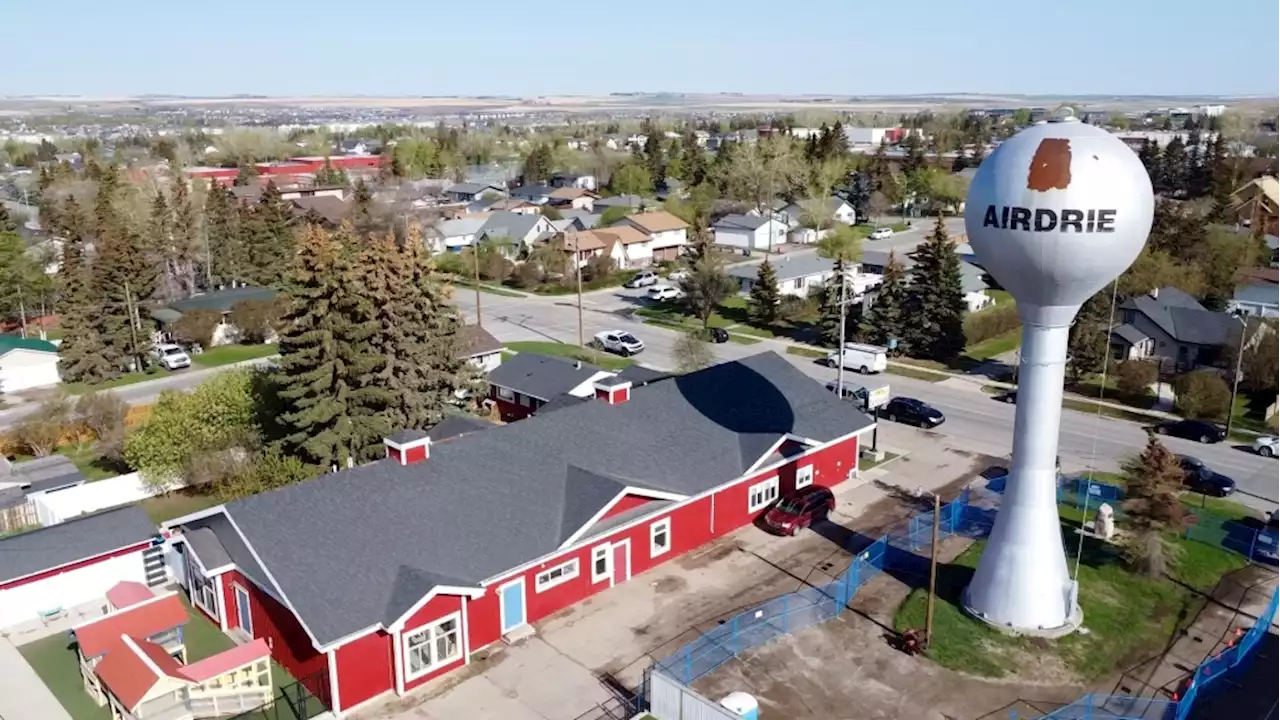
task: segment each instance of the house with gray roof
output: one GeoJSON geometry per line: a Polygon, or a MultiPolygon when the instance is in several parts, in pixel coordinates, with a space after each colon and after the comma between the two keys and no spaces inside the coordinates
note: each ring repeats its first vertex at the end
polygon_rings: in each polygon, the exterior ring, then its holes
{"type": "Polygon", "coordinates": [[[338,715],[380,698],[402,696],[465,665],[483,648],[522,636],[533,623],[755,521],[782,496],[808,486],[832,487],[858,476],[860,442],[876,421],[835,397],[776,353],[765,353],[637,387],[613,377],[594,382],[595,397],[508,425],[471,430],[437,442],[421,430],[388,438],[388,458],[207,509],[166,523],[176,551],[199,557],[182,581],[189,588],[208,584],[226,593],[213,609],[196,604],[227,632],[271,639],[273,657],[301,677],[322,678],[333,691],[320,694],[338,715]]]}
{"type": "Polygon", "coordinates": [[[569,395],[582,398],[594,396],[593,382],[614,374],[593,365],[581,361],[526,352],[520,352],[508,358],[488,374],[489,397],[497,405],[502,420],[509,422],[526,417],[558,396],[569,395]]]}
{"type": "Polygon", "coordinates": [[[524,251],[532,247],[537,241],[549,238],[554,235],[555,230],[550,219],[540,214],[529,214],[514,212],[496,212],[489,214],[482,227],[476,234],[476,242],[483,242],[488,240],[499,244],[504,254],[512,258],[518,257],[524,251]]]}
{"type": "MultiPolygon", "coordinates": [[[[960,256],[960,269],[961,287],[968,312],[975,312],[992,304],[993,300],[987,292],[991,287],[986,272],[972,261],[974,256],[962,254],[966,246],[962,244],[954,246],[960,256]]],[[[889,261],[890,252],[881,250],[865,250],[860,259],[861,272],[882,278],[889,261]]],[[[910,253],[893,253],[895,260],[909,273],[917,263],[910,253]]]]}
{"type": "Polygon", "coordinates": [[[1260,317],[1269,317],[1274,318],[1280,316],[1280,272],[1273,267],[1244,269],[1237,273],[1235,289],[1232,299],[1228,303],[1228,311],[1260,317]]]}
{"type": "Polygon", "coordinates": [[[503,195],[506,189],[496,184],[471,182],[462,183],[454,183],[445,189],[445,197],[451,201],[467,203],[473,202],[488,194],[503,195]]]}
{"type": "Polygon", "coordinates": [[[73,518],[61,523],[0,538],[0,628],[9,628],[53,615],[63,615],[76,611],[100,612],[107,590],[120,582],[129,581],[155,586],[166,582],[158,529],[139,506],[131,505],[73,518]]]}
{"type": "Polygon", "coordinates": [[[1218,359],[1222,348],[1240,325],[1240,321],[1231,315],[1209,310],[1193,297],[1177,287],[1156,288],[1147,294],[1132,296],[1120,306],[1123,322],[1135,328],[1137,332],[1154,340],[1151,355],[1172,362],[1176,371],[1190,370],[1200,366],[1211,365],[1218,359]]]}
{"type": "Polygon", "coordinates": [[[772,217],[740,214],[730,214],[719,219],[712,226],[714,244],[742,251],[744,255],[754,251],[769,251],[785,243],[788,230],[786,222],[772,217]]]}

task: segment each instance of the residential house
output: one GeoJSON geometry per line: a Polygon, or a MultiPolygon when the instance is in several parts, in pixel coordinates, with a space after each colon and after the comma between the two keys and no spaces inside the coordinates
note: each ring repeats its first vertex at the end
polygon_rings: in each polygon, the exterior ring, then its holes
{"type": "Polygon", "coordinates": [[[1255,223],[1262,224],[1264,234],[1275,236],[1280,233],[1280,184],[1275,177],[1265,176],[1255,179],[1233,192],[1230,212],[1239,225],[1253,228],[1255,223]]]}
{"type": "Polygon", "coordinates": [[[485,648],[522,637],[538,621],[756,521],[780,496],[806,486],[832,487],[857,478],[860,443],[876,422],[831,394],[776,353],[765,353],[636,388],[607,376],[592,384],[596,399],[550,413],[437,441],[419,429],[388,437],[386,459],[202,510],[166,523],[176,550],[199,533],[201,568],[184,577],[184,586],[214,586],[223,599],[209,617],[230,631],[271,639],[272,657],[341,715],[408,693],[473,662],[485,648]],[[245,588],[246,612],[233,612],[229,588],[245,588]]]}
{"type": "Polygon", "coordinates": [[[787,224],[772,217],[763,217],[748,215],[727,215],[714,223],[712,228],[715,244],[740,250],[745,254],[755,251],[770,251],[786,242],[787,224]]]}
{"type": "Polygon", "coordinates": [[[565,253],[576,257],[579,267],[583,267],[593,256],[606,255],[612,259],[616,268],[623,269],[646,267],[652,263],[653,259],[650,237],[630,225],[619,225],[613,227],[582,231],[565,232],[552,241],[565,253]]]}
{"type": "Polygon", "coordinates": [[[445,190],[445,197],[452,201],[469,203],[478,200],[486,194],[505,195],[505,188],[495,184],[483,183],[469,183],[465,182],[452,184],[445,190]]]}
{"type": "Polygon", "coordinates": [[[500,196],[487,196],[470,203],[466,207],[466,212],[470,214],[502,211],[529,214],[536,214],[540,212],[539,206],[527,200],[513,197],[509,198],[500,196]]]}
{"type": "Polygon", "coordinates": [[[562,232],[550,241],[551,245],[569,256],[568,261],[568,267],[584,267],[590,259],[602,254],[610,245],[603,236],[594,231],[571,230],[562,232]]]}
{"type": "Polygon", "coordinates": [[[464,337],[460,358],[466,360],[484,372],[488,373],[500,365],[502,361],[503,344],[482,327],[475,325],[468,325],[463,328],[462,333],[464,337]]]}
{"type": "MultiPolygon", "coordinates": [[[[785,254],[768,258],[777,276],[777,290],[782,295],[806,297],[826,284],[835,274],[834,261],[822,257],[813,252],[797,255],[785,254]]],[[[881,282],[880,275],[864,273],[858,264],[852,262],[845,267],[849,285],[848,291],[850,300],[857,300],[881,282]]],[[[742,294],[748,294],[758,279],[760,263],[734,265],[728,270],[728,274],[738,282],[742,294]]]]}
{"type": "Polygon", "coordinates": [[[0,336],[0,393],[10,393],[33,388],[57,385],[60,381],[58,348],[54,343],[34,338],[24,338],[8,334],[0,336]]]}
{"type": "Polygon", "coordinates": [[[351,200],[329,195],[301,197],[290,199],[295,215],[306,221],[315,223],[331,229],[339,227],[350,211],[353,204],[351,200]]]}
{"type": "Polygon", "coordinates": [[[553,175],[550,180],[551,187],[560,188],[575,188],[593,192],[597,190],[597,181],[595,176],[590,174],[566,173],[558,173],[553,175]]]}
{"type": "Polygon", "coordinates": [[[442,221],[432,226],[428,226],[424,231],[424,239],[434,253],[447,252],[458,252],[465,248],[476,244],[477,236],[484,227],[489,217],[489,213],[477,213],[467,215],[459,219],[442,221]]]}
{"type": "Polygon", "coordinates": [[[70,519],[62,523],[0,538],[0,628],[7,628],[53,615],[60,615],[82,606],[100,607],[106,592],[121,581],[136,581],[153,587],[165,583],[164,563],[157,528],[140,506],[131,505],[70,519]]]}
{"type": "Polygon", "coordinates": [[[540,214],[529,214],[510,212],[494,212],[489,215],[483,226],[476,235],[476,242],[491,241],[498,244],[504,254],[513,259],[519,257],[538,241],[550,238],[555,232],[550,219],[540,214]]]}
{"type": "Polygon", "coordinates": [[[1241,270],[1236,277],[1236,287],[1232,298],[1228,303],[1229,312],[1261,317],[1280,318],[1280,271],[1273,267],[1268,268],[1249,268],[1241,270]]]}
{"type": "Polygon", "coordinates": [[[678,259],[687,243],[687,234],[688,224],[671,213],[664,211],[650,211],[633,214],[615,223],[612,227],[629,226],[648,236],[651,259],[657,261],[673,261],[678,259]]]}
{"type": "Polygon", "coordinates": [[[602,214],[586,210],[569,209],[559,211],[563,219],[577,219],[582,225],[582,229],[587,230],[599,227],[601,223],[602,214]]]}
{"type": "Polygon", "coordinates": [[[525,352],[521,352],[509,358],[489,374],[490,398],[498,407],[500,416],[505,422],[522,419],[554,398],[564,394],[588,398],[595,394],[592,383],[613,374],[593,365],[574,360],[525,352]]]}
{"type": "Polygon", "coordinates": [[[646,204],[645,199],[637,195],[618,195],[614,196],[604,197],[594,200],[592,212],[602,212],[606,209],[612,207],[621,207],[634,210],[642,209],[646,204]]]}
{"type": "Polygon", "coordinates": [[[1238,319],[1228,314],[1209,310],[1191,296],[1176,287],[1157,288],[1147,294],[1132,296],[1121,305],[1123,322],[1134,327],[1141,334],[1154,340],[1151,356],[1165,359],[1173,364],[1176,371],[1180,372],[1215,363],[1219,357],[1223,344],[1227,343],[1241,323],[1238,319]]]}
{"type": "Polygon", "coordinates": [[[517,199],[524,200],[539,206],[549,204],[552,195],[557,189],[545,184],[530,184],[516,187],[510,190],[510,197],[517,199]]]}
{"type": "Polygon", "coordinates": [[[167,306],[154,310],[150,313],[159,325],[161,339],[169,337],[171,333],[169,329],[186,313],[207,310],[218,312],[221,316],[219,324],[215,329],[211,341],[211,347],[239,342],[241,333],[231,320],[232,309],[239,303],[247,301],[266,301],[275,299],[280,293],[275,289],[250,286],[241,286],[203,293],[171,302],[167,306]]]}
{"type": "Polygon", "coordinates": [[[1143,333],[1134,326],[1127,323],[1123,323],[1114,327],[1110,334],[1109,345],[1112,358],[1117,361],[1132,360],[1141,360],[1149,358],[1153,355],[1155,347],[1155,341],[1143,333]]]}
{"type": "MultiPolygon", "coordinates": [[[[986,292],[990,287],[985,270],[967,259],[973,257],[961,255],[960,269],[961,287],[967,311],[975,312],[991,305],[995,300],[986,292]]],[[[862,272],[878,276],[883,276],[890,252],[875,250],[868,250],[863,252],[860,262],[860,267],[862,272]]],[[[895,258],[909,273],[917,262],[908,254],[896,254],[895,258]]],[[[953,245],[959,254],[964,244],[953,245]]]]}
{"type": "Polygon", "coordinates": [[[567,209],[592,211],[597,197],[592,191],[574,187],[566,187],[553,189],[548,200],[549,205],[558,209],[567,209]]]}
{"type": "Polygon", "coordinates": [[[66,456],[54,455],[18,462],[11,462],[0,453],[0,535],[11,534],[42,525],[57,523],[45,522],[45,517],[41,512],[41,503],[49,494],[83,485],[87,479],[66,456]]]}
{"type": "Polygon", "coordinates": [[[819,219],[824,227],[831,227],[833,223],[841,223],[847,225],[856,224],[857,219],[855,210],[848,202],[838,197],[833,196],[825,199],[821,205],[821,218],[815,217],[814,213],[819,211],[812,207],[808,201],[787,204],[781,208],[780,212],[787,221],[789,227],[807,226],[812,227],[818,224],[819,219]]]}
{"type": "Polygon", "coordinates": [[[587,229],[582,220],[577,217],[572,217],[551,221],[553,231],[557,234],[582,231],[587,229]]]}

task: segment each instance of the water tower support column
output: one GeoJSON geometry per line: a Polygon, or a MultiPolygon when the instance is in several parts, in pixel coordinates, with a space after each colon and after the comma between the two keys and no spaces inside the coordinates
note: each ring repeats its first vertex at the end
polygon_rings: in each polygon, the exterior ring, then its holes
{"type": "Polygon", "coordinates": [[[1055,635],[1072,631],[1081,622],[1074,585],[1069,576],[1057,510],[1057,469],[1058,441],[1070,320],[1077,308],[1056,307],[1023,309],[1023,329],[1012,460],[1000,511],[974,577],[965,594],[965,607],[972,615],[996,626],[1031,634],[1055,635]]]}

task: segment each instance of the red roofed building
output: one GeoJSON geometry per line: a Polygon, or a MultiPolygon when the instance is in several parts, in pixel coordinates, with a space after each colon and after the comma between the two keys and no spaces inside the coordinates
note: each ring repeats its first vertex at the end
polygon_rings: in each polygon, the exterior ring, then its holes
{"type": "Polygon", "coordinates": [[[110,609],[114,611],[126,608],[154,598],[155,596],[151,589],[144,584],[132,581],[122,581],[107,591],[106,596],[110,609]]]}

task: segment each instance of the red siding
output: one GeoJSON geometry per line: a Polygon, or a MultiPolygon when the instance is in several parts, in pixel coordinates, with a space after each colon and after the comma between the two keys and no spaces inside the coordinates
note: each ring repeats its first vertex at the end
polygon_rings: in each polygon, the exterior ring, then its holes
{"type": "Polygon", "coordinates": [[[653,498],[636,495],[627,494],[618,499],[614,505],[602,515],[600,519],[603,520],[633,509],[637,507],[653,501],[653,498]]]}
{"type": "MultiPolygon", "coordinates": [[[[402,638],[418,628],[433,621],[462,610],[463,600],[460,596],[452,595],[437,595],[408,619],[401,634],[402,638]]],[[[406,678],[404,687],[406,692],[436,677],[460,667],[465,661],[465,654],[458,661],[444,666],[411,681],[406,678]]]]}
{"type": "MultiPolygon", "coordinates": [[[[500,417],[503,422],[510,422],[527,417],[535,411],[535,407],[528,407],[519,403],[523,396],[519,393],[514,393],[514,401],[505,400],[498,397],[498,390],[491,385],[489,398],[498,406],[500,417]]],[[[541,404],[536,399],[525,398],[525,402],[535,405],[541,404]]]]}
{"type": "Polygon", "coordinates": [[[238,626],[238,615],[236,611],[233,583],[245,588],[249,593],[254,637],[267,639],[272,657],[296,679],[302,682],[320,698],[329,698],[327,670],[328,660],[326,655],[315,650],[310,640],[293,613],[245,578],[236,570],[230,570],[222,576],[229,630],[238,626]]]}
{"type": "Polygon", "coordinates": [[[146,541],[54,568],[6,582],[0,584],[0,590],[14,588],[78,569],[93,565],[110,559],[133,553],[138,553],[138,563],[143,562],[141,553],[151,546],[151,541],[146,541]]]}
{"type": "Polygon", "coordinates": [[[335,653],[338,678],[338,702],[341,708],[350,708],[395,688],[394,673],[394,660],[392,638],[387,632],[379,631],[341,646],[335,653]]]}
{"type": "Polygon", "coordinates": [[[420,445],[411,447],[405,449],[404,463],[410,464],[420,462],[428,458],[428,449],[426,445],[420,445]]]}
{"type": "Polygon", "coordinates": [[[401,452],[399,449],[388,446],[387,445],[385,457],[388,458],[393,459],[398,462],[402,462],[401,457],[401,452]]]}

